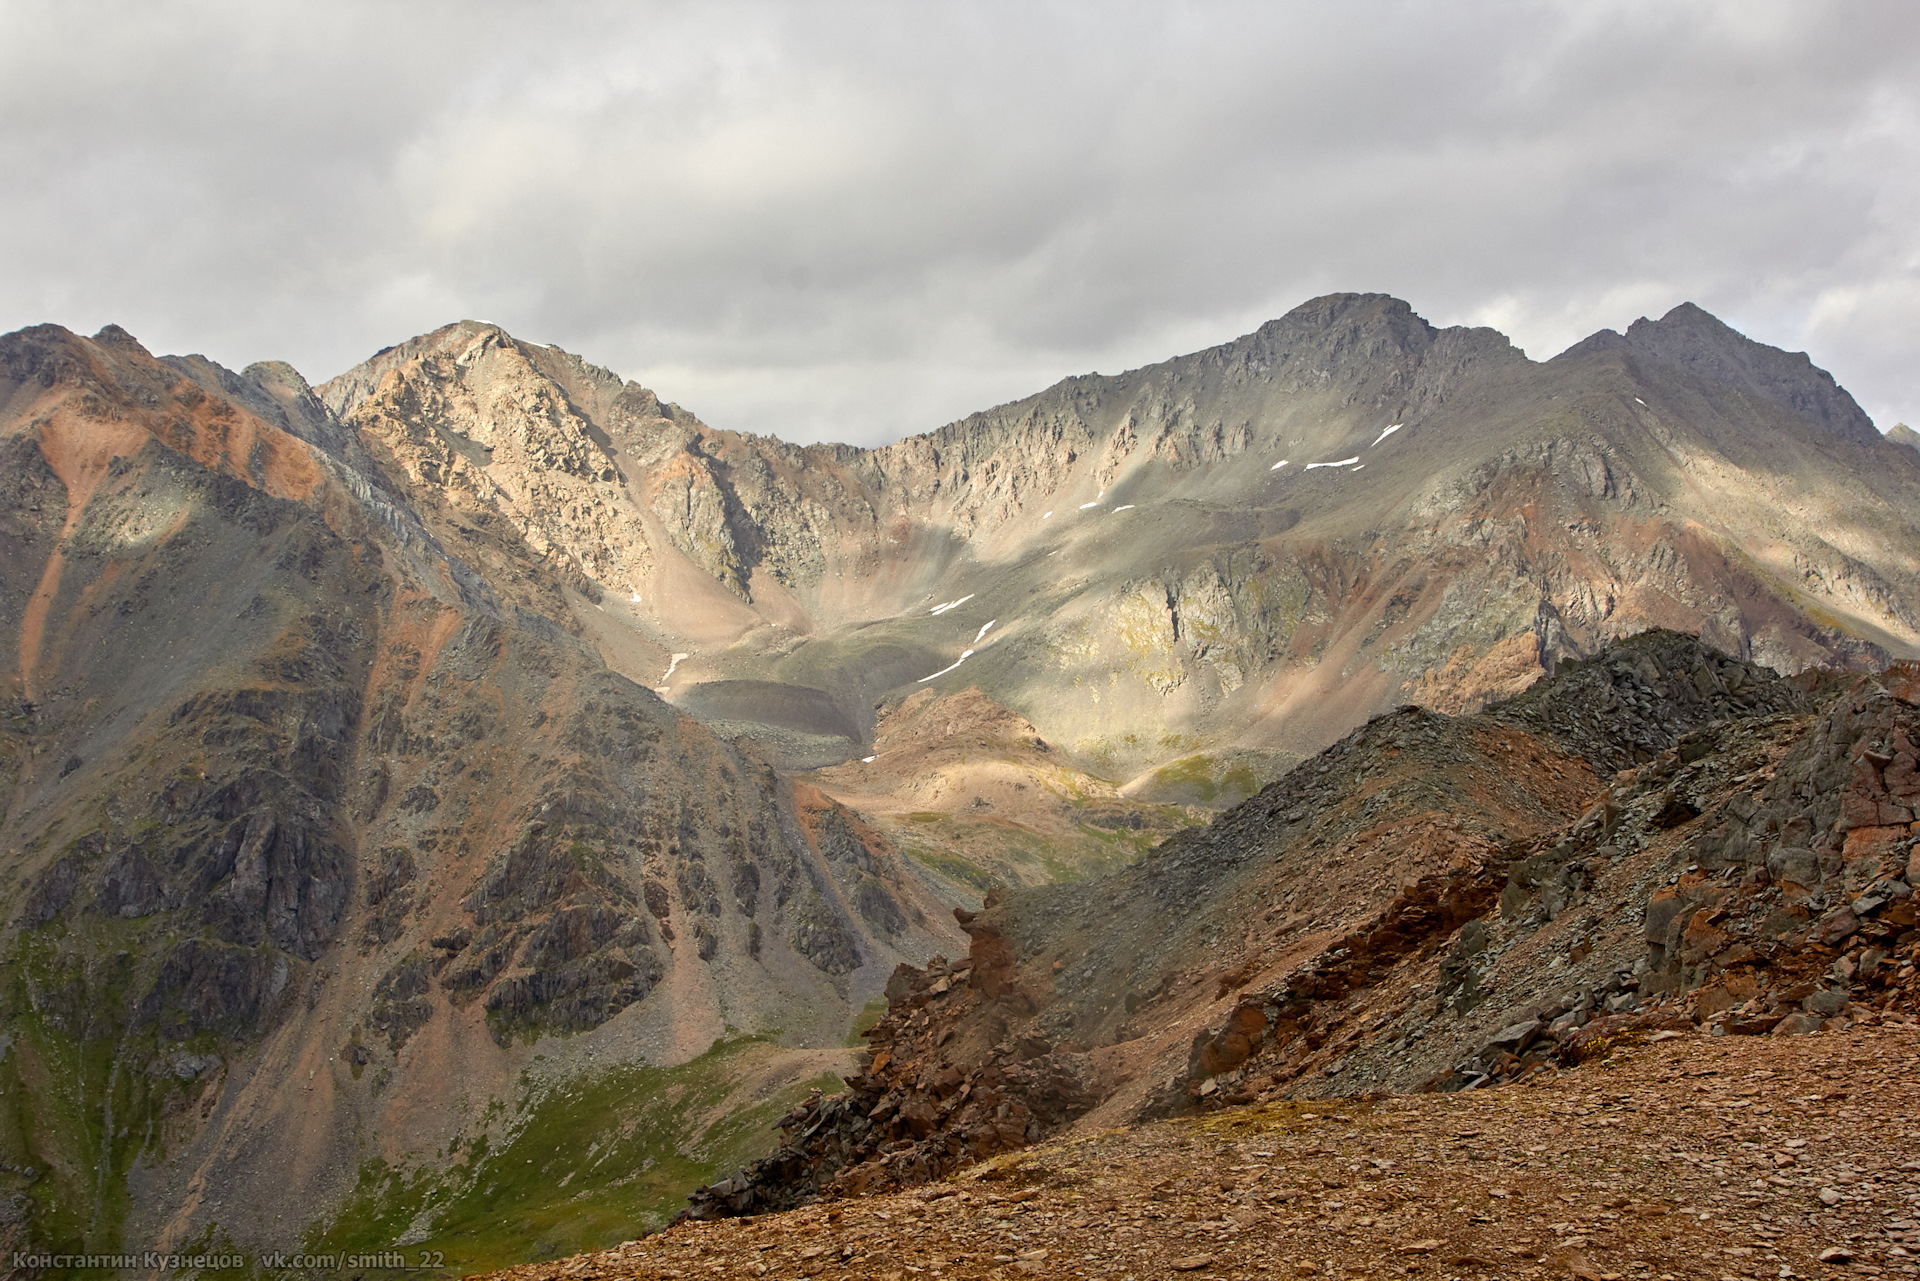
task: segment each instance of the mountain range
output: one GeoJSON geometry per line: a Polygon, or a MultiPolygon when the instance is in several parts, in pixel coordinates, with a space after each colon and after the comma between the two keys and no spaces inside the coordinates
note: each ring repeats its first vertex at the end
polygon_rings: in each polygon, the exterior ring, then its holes
{"type": "MultiPolygon", "coordinates": [[[[0,666],[10,703],[0,734],[6,932],[0,938],[0,1233],[51,1247],[433,1244],[466,1263],[503,1262],[613,1242],[665,1221],[691,1188],[766,1151],[766,1123],[872,1061],[848,1046],[900,967],[980,945],[956,923],[994,890],[1102,896],[1178,849],[1213,848],[1256,810],[1232,807],[1370,725],[1483,713],[1649,629],[1699,638],[1715,692],[1920,658],[1920,452],[1881,434],[1828,374],[1687,306],[1534,363],[1489,329],[1435,329],[1391,297],[1335,294],[1222,346],[1114,377],[1087,376],[873,451],[728,433],[578,357],[468,321],[407,341],[314,388],[283,363],[230,371],[197,356],[156,358],[114,326],[87,339],[48,325],[0,338],[0,666]]],[[[1616,742],[1578,778],[1563,740],[1551,799],[1520,778],[1504,813],[1572,821],[1591,788],[1680,748],[1657,734],[1616,742]]],[[[1146,910],[1105,944],[1153,952],[1167,922],[1146,910]]],[[[1437,836],[1408,856],[1450,866],[1465,846],[1437,836]]],[[[1770,710],[1814,715],[1804,689],[1770,710]]]]}

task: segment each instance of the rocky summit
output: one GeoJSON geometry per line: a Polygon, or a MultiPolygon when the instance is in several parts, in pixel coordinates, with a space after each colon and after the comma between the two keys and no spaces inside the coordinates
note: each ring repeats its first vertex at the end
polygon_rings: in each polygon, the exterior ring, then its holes
{"type": "Polygon", "coordinates": [[[1295,1270],[1613,1268],[1713,1248],[1806,1269],[1826,1250],[1905,1267],[1861,1215],[1901,1178],[1873,1142],[1802,1151],[1760,1126],[1765,1189],[1816,1190],[1822,1206],[1762,1215],[1757,1184],[1736,1244],[1698,1226],[1731,1211],[1713,1127],[1653,1129],[1694,1173],[1641,1193],[1642,1167],[1587,1166],[1557,1227],[1516,1115],[1558,1133],[1637,1098],[1646,1122],[1688,1104],[1674,1071],[1781,1080],[1769,1124],[1839,1125],[1811,1081],[1900,1052],[1915,989],[1915,749],[1920,733],[1920,451],[1880,434],[1827,374],[1687,306],[1534,363],[1488,329],[1435,329],[1391,297],[1330,295],[1223,346],[1112,377],[1087,376],[881,449],[796,445],[725,431],[579,357],[466,321],[400,344],[316,388],[288,366],[153,356],[123,330],[27,329],[0,339],[0,784],[0,1248],[429,1251],[469,1270],[610,1247],[685,1217],[665,1238],[564,1269],[658,1274],[1094,1273],[1110,1266],[1251,1275],[1267,1232],[1295,1270]],[[1440,1188],[1421,1136],[1471,1131],[1526,1234],[1433,1223],[1408,1205],[1440,1188]],[[1609,1256],[1630,1212],[1672,1245],[1609,1256]],[[765,1233],[701,1225],[777,1211],[765,1233]],[[1117,1161],[1151,1182],[1101,1183],[1117,1161]]]}

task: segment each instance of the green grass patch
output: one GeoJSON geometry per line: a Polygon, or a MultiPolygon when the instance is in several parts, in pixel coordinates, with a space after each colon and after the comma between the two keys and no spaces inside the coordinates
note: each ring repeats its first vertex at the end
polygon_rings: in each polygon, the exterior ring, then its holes
{"type": "Polygon", "coordinates": [[[770,1125],[814,1086],[829,1092],[843,1087],[834,1075],[795,1084],[745,1108],[733,1104],[737,1081],[769,1047],[761,1038],[745,1037],[717,1043],[702,1057],[673,1069],[628,1065],[549,1086],[524,1085],[516,1122],[453,1144],[444,1159],[404,1170],[373,1159],[362,1165],[355,1191],[331,1223],[311,1233],[306,1248],[313,1252],[368,1252],[386,1249],[406,1237],[405,1253],[442,1252],[447,1269],[466,1273],[600,1249],[666,1226],[691,1190],[772,1149],[775,1137],[770,1125]]]}
{"type": "Polygon", "coordinates": [[[1262,784],[1251,765],[1243,761],[1222,767],[1222,762],[1207,754],[1201,753],[1182,758],[1156,769],[1147,792],[1153,799],[1170,803],[1223,804],[1236,803],[1257,792],[1262,784]]]}
{"type": "Polygon", "coordinates": [[[878,1023],[887,1011],[888,1001],[885,995],[881,994],[870,999],[857,1014],[845,1043],[848,1047],[863,1047],[867,1044],[864,1034],[878,1023]]]}
{"type": "Polygon", "coordinates": [[[1082,859],[1079,865],[1084,867],[1090,860],[1097,864],[1092,871],[1103,872],[1137,860],[1151,850],[1163,838],[1152,830],[1108,829],[1081,823],[1076,825],[1081,833],[1101,848],[1105,856],[1094,860],[1082,859]]]}
{"type": "MultiPolygon", "coordinates": [[[[141,988],[146,976],[134,968],[135,949],[146,947],[140,922],[96,919],[77,929],[60,920],[43,929],[22,931],[0,971],[0,1004],[7,1044],[0,1054],[0,1196],[21,1193],[29,1209],[36,1243],[58,1252],[118,1250],[130,1202],[126,1179],[137,1162],[164,1159],[167,1104],[201,1084],[180,1082],[171,1072],[148,1072],[158,1050],[154,1035],[125,1032],[130,991],[141,988]]],[[[206,1053],[219,1048],[210,1034],[171,1048],[206,1053]]]]}
{"type": "Polygon", "coordinates": [[[957,854],[910,845],[906,851],[914,860],[946,877],[983,893],[997,883],[999,878],[977,864],[957,854]]]}
{"type": "Polygon", "coordinates": [[[1184,793],[1201,803],[1211,802],[1220,791],[1213,777],[1214,762],[1211,757],[1204,754],[1195,754],[1170,763],[1155,771],[1152,784],[1155,793],[1176,792],[1184,793]]]}

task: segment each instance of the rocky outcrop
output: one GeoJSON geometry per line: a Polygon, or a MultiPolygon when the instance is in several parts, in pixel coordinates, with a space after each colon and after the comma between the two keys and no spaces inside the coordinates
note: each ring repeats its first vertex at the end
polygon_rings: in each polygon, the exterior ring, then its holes
{"type": "Polygon", "coordinates": [[[888,1012],[866,1035],[872,1046],[863,1072],[848,1079],[846,1094],[813,1097],[780,1121],[785,1140],[773,1153],[725,1179],[694,1192],[686,1217],[700,1219],[789,1208],[820,1198],[855,1195],[929,1181],[980,1158],[1026,1146],[1086,1113],[1098,1096],[1097,1067],[1083,1050],[1031,1037],[981,1044],[977,1033],[955,1042],[955,1029],[985,1019],[1004,1028],[1003,1014],[1030,1012],[1032,1003],[1007,983],[1008,965],[997,935],[967,919],[973,942],[969,959],[953,965],[937,957],[924,969],[902,966],[888,985],[888,1012]]]}

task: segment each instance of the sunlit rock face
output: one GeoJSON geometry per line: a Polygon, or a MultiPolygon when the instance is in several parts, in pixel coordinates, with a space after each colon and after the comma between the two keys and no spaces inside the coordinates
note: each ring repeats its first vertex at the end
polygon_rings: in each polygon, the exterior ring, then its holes
{"type": "Polygon", "coordinates": [[[580,596],[574,608],[610,663],[696,711],[727,699],[700,686],[743,679],[799,687],[757,723],[733,701],[723,720],[741,732],[752,722],[781,763],[811,766],[868,755],[878,717],[922,685],[944,694],[971,687],[1022,716],[1073,762],[1142,796],[1192,801],[1200,777],[1218,794],[1236,768],[1265,777],[1380,710],[1410,701],[1458,712],[1524,688],[1558,663],[1652,626],[1674,627],[1779,670],[1878,664],[1920,645],[1914,454],[1880,437],[1848,395],[1807,359],[1752,343],[1691,305],[1535,364],[1490,329],[1434,329],[1397,300],[1376,294],[1321,297],[1233,343],[1113,377],[1086,376],[879,450],[807,446],[722,431],[567,354],[514,341],[490,326],[459,324],[391,350],[320,389],[329,406],[416,487],[440,491],[449,507],[522,536],[580,596]]]}

